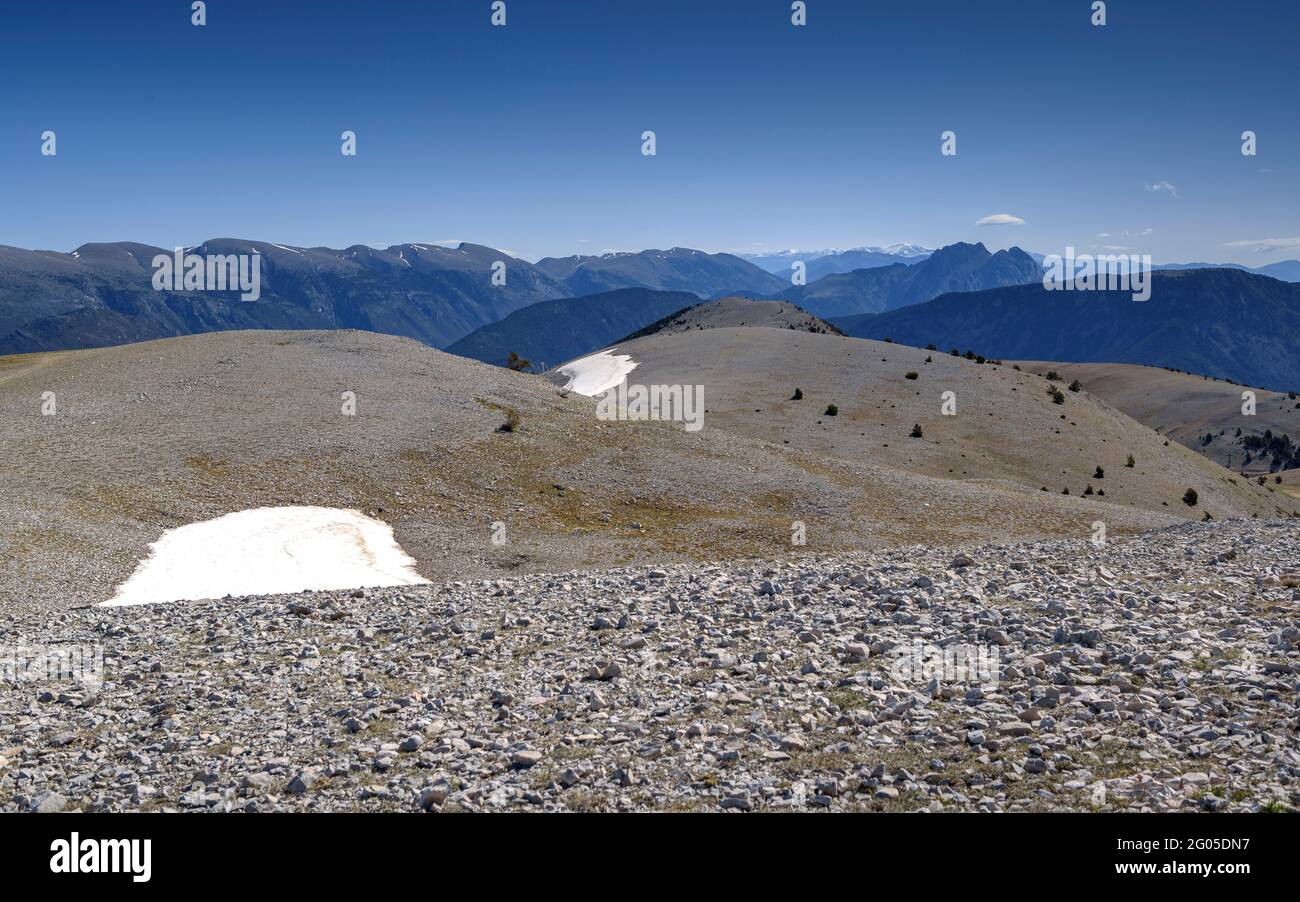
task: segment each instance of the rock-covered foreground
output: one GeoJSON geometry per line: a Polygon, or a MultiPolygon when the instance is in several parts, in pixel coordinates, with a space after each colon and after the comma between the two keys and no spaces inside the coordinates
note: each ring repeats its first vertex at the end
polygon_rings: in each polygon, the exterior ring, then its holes
{"type": "Polygon", "coordinates": [[[1285,810],[1300,803],[1299,695],[1300,529],[1285,520],[1183,525],[1097,548],[1085,540],[950,551],[912,548],[858,556],[588,573],[423,587],[77,611],[9,622],[0,643],[102,642],[109,670],[98,691],[73,683],[0,683],[0,809],[7,810],[841,810],[1285,810]],[[992,671],[935,670],[935,659],[899,653],[928,644],[970,648],[992,671]]]}

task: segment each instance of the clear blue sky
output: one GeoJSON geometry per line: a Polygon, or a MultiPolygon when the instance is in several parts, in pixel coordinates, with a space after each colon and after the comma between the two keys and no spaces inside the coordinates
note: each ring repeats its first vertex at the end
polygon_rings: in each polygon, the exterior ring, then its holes
{"type": "Polygon", "coordinates": [[[1090,26],[1090,0],[808,1],[808,26],[791,27],[789,0],[507,0],[508,26],[490,27],[490,0],[259,0],[209,0],[207,27],[191,27],[189,0],[6,3],[0,15],[0,244],[67,251],[88,241],[137,240],[166,247],[234,236],[300,245],[387,244],[461,239],[492,245],[527,257],[675,246],[737,251],[909,242],[939,245],[963,239],[1052,253],[1110,245],[1152,254],[1156,261],[1237,261],[1257,265],[1300,255],[1299,4],[1277,0],[1110,0],[1106,27],[1090,26]],[[948,128],[958,134],[958,156],[941,157],[938,136],[948,128]],[[1243,157],[1239,135],[1247,128],[1258,132],[1259,156],[1243,157]],[[358,156],[342,156],[339,137],[346,128],[358,133],[358,156]],[[57,131],[58,156],[40,156],[40,134],[57,131]],[[1024,225],[975,226],[993,213],[1020,217],[1024,225]],[[657,131],[658,156],[641,156],[640,134],[657,131]],[[1281,241],[1270,253],[1232,242],[1281,241]]]}

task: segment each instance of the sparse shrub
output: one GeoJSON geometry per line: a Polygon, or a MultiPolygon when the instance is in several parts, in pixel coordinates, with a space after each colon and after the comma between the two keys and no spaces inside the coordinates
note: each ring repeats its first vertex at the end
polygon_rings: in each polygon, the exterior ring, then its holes
{"type": "Polygon", "coordinates": [[[521,424],[521,419],[519,414],[515,409],[507,407],[505,410],[506,419],[497,430],[501,432],[510,433],[517,432],[521,424]]]}
{"type": "Polygon", "coordinates": [[[792,394],[791,400],[803,400],[803,394],[800,388],[796,387],[793,396],[792,394]]]}
{"type": "Polygon", "coordinates": [[[829,404],[824,413],[825,416],[838,416],[838,407],[834,404],[829,404]]]}
{"type": "Polygon", "coordinates": [[[926,347],[926,351],[933,351],[937,350],[936,344],[930,343],[926,347]]]}
{"type": "Polygon", "coordinates": [[[1185,492],[1182,499],[1184,503],[1190,506],[1195,506],[1198,502],[1198,494],[1194,488],[1188,488],[1185,492]]]}
{"type": "Polygon", "coordinates": [[[1206,510],[1203,517],[1203,522],[1212,520],[1210,513],[1206,510]]]}
{"type": "Polygon", "coordinates": [[[530,372],[532,369],[532,362],[522,357],[512,350],[509,354],[507,362],[507,368],[512,371],[519,372],[530,372]]]}
{"type": "Polygon", "coordinates": [[[960,353],[958,349],[954,348],[949,352],[952,357],[959,357],[960,353]]]}
{"type": "Polygon", "coordinates": [[[914,425],[909,435],[913,438],[919,438],[923,437],[923,433],[922,429],[919,424],[914,424],[914,425]]]}
{"type": "Polygon", "coordinates": [[[1092,478],[1099,479],[1104,479],[1104,469],[1099,465],[1095,468],[1094,477],[1092,478]]]}
{"type": "Polygon", "coordinates": [[[1068,487],[1064,487],[1062,491],[1063,496],[1064,495],[1070,495],[1070,492],[1068,487]]]}
{"type": "Polygon", "coordinates": [[[1135,459],[1132,455],[1128,455],[1126,463],[1126,468],[1135,468],[1135,459]]]}
{"type": "Polygon", "coordinates": [[[932,362],[932,357],[928,355],[924,362],[928,364],[932,362]]]}
{"type": "Polygon", "coordinates": [[[1082,386],[1079,380],[1075,378],[1068,387],[1071,392],[1078,392],[1081,390],[1082,386]]]}
{"type": "Polygon", "coordinates": [[[1045,374],[1045,378],[1049,381],[1063,381],[1061,376],[1054,370],[1050,370],[1045,374]]]}
{"type": "Polygon", "coordinates": [[[1058,404],[1063,404],[1065,400],[1065,395],[1058,389],[1054,386],[1049,386],[1048,394],[1051,396],[1053,403],[1058,404]]]}
{"type": "Polygon", "coordinates": [[[905,378],[909,380],[916,380],[919,378],[919,374],[914,371],[910,371],[905,374],[905,378]]]}
{"type": "Polygon", "coordinates": [[[1098,489],[1097,494],[1099,496],[1103,496],[1106,494],[1105,493],[1104,489],[1098,489]]]}

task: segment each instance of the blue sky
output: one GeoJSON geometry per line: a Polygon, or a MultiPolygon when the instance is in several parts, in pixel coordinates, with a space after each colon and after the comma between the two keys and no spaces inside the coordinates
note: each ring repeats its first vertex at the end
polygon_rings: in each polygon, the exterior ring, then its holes
{"type": "Polygon", "coordinates": [[[189,0],[7,3],[0,24],[0,244],[68,251],[88,241],[136,240],[167,247],[231,235],[298,245],[390,244],[462,239],[496,246],[526,257],[675,246],[738,251],[914,242],[935,246],[961,240],[1053,253],[1121,246],[1161,261],[1235,261],[1256,265],[1300,256],[1300,115],[1297,111],[1299,4],[1260,0],[1110,0],[1105,28],[1089,24],[1091,0],[808,1],[808,26],[792,27],[789,0],[507,0],[508,25],[490,26],[490,0],[209,1],[206,27],[191,26],[189,0]],[[57,131],[58,156],[40,155],[40,134],[57,131]],[[940,133],[957,132],[957,157],[940,155],[940,133]],[[994,213],[1019,217],[1024,225],[976,226],[994,213]],[[1240,134],[1257,132],[1259,155],[1242,156],[1240,134]],[[344,129],[359,136],[355,158],[339,153],[344,129]],[[658,155],[642,156],[640,135],[656,131],[658,155]]]}

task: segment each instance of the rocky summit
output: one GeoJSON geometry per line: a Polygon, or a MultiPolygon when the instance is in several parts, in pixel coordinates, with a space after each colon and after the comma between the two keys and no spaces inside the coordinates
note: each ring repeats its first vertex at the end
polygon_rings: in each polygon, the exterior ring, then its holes
{"type": "Polygon", "coordinates": [[[1178,525],[1100,545],[1074,540],[964,548],[912,547],[761,562],[663,565],[410,587],[24,614],[4,623],[3,642],[100,646],[106,660],[101,682],[10,680],[0,692],[0,810],[766,811],[1291,810],[1299,803],[1300,534],[1294,521],[1240,520],[1178,525]]]}

